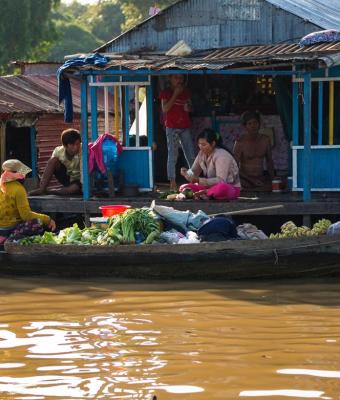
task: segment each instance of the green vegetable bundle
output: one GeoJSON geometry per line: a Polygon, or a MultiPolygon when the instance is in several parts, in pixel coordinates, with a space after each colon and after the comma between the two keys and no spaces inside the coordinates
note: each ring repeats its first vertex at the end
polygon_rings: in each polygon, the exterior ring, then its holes
{"type": "Polygon", "coordinates": [[[118,243],[123,244],[135,244],[135,235],[138,231],[146,238],[144,243],[148,244],[157,239],[160,233],[160,226],[158,222],[151,211],[147,209],[141,209],[131,209],[127,210],[123,213],[109,219],[109,227],[107,231],[100,240],[100,244],[114,244],[118,243]]]}
{"type": "Polygon", "coordinates": [[[142,243],[150,244],[160,236],[160,227],[159,223],[155,218],[153,213],[147,209],[129,209],[123,213],[109,219],[108,229],[104,230],[92,227],[81,230],[77,224],[62,230],[56,235],[50,232],[46,232],[42,235],[27,237],[18,242],[24,245],[35,244],[65,244],[88,245],[106,245],[131,244],[135,244],[135,233],[140,232],[146,240],[142,243]]]}

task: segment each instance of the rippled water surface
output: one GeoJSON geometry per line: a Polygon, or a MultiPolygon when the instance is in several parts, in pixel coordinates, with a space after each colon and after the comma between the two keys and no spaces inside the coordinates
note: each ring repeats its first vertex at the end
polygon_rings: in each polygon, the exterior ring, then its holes
{"type": "Polygon", "coordinates": [[[205,400],[247,398],[340,399],[340,281],[327,281],[295,282],[172,283],[118,282],[113,280],[79,281],[18,278],[0,280],[0,399],[151,399],[155,394],[158,400],[194,399],[205,400]]]}

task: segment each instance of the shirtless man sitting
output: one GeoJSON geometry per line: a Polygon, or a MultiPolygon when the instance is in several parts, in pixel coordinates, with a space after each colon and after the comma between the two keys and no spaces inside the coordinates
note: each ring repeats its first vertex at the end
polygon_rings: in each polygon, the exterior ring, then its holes
{"type": "Polygon", "coordinates": [[[235,142],[234,151],[234,155],[239,165],[240,171],[241,187],[246,190],[263,191],[271,191],[272,186],[271,182],[274,177],[274,169],[271,151],[271,146],[270,139],[265,135],[259,133],[260,123],[260,113],[247,111],[241,117],[241,121],[246,130],[246,134],[239,140],[235,142]],[[265,173],[264,166],[264,160],[266,160],[267,174],[265,173]]]}

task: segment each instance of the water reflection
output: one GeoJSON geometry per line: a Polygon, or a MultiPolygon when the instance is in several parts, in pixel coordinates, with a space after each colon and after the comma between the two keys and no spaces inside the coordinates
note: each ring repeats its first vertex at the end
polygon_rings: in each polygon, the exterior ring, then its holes
{"type": "MultiPolygon", "coordinates": [[[[20,328],[27,334],[20,336],[9,330],[0,330],[0,349],[17,349],[25,346],[25,359],[32,359],[39,360],[39,365],[44,358],[48,364],[54,359],[53,365],[38,366],[35,370],[41,372],[37,376],[25,377],[0,377],[0,391],[10,393],[73,398],[91,398],[101,396],[109,396],[113,398],[128,398],[132,395],[136,398],[144,398],[146,392],[153,393],[153,388],[144,388],[140,396],[134,387],[142,387],[157,384],[158,377],[157,370],[164,367],[167,362],[160,357],[165,353],[158,351],[153,352],[151,348],[158,345],[157,339],[161,332],[152,328],[150,319],[136,317],[130,319],[121,314],[107,313],[103,314],[85,316],[80,322],[46,321],[31,321],[20,328]],[[72,359],[73,365],[56,364],[57,360],[63,361],[72,359]],[[59,372],[63,375],[44,375],[44,372],[59,372]],[[126,387],[122,388],[117,385],[126,387]]],[[[3,364],[3,368],[18,368],[26,364],[8,364],[3,364]]],[[[99,304],[113,304],[110,302],[99,302],[99,304]]]]}
{"type": "Polygon", "coordinates": [[[333,378],[340,378],[340,371],[324,371],[320,370],[304,369],[281,369],[283,370],[278,370],[277,372],[282,374],[299,375],[307,375],[320,377],[333,378]]]}
{"type": "Polygon", "coordinates": [[[136,399],[151,400],[153,394],[157,394],[158,400],[220,400],[252,397],[338,399],[340,370],[339,329],[340,283],[334,282],[292,284],[280,282],[250,283],[133,283],[129,282],[113,283],[105,281],[83,282],[2,279],[0,283],[3,290],[0,294],[2,309],[0,316],[0,399],[136,399]]]}
{"type": "Polygon", "coordinates": [[[249,391],[244,391],[240,393],[240,397],[273,397],[282,396],[294,398],[319,398],[326,399],[326,397],[321,396],[325,393],[320,391],[297,390],[287,389],[284,389],[280,390],[271,390],[249,391]]]}

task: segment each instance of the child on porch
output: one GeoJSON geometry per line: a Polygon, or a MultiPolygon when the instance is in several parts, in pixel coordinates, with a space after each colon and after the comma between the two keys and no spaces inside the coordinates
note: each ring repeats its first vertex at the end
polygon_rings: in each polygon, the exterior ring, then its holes
{"type": "Polygon", "coordinates": [[[81,137],[79,131],[75,129],[67,129],[62,132],[61,137],[62,146],[55,147],[51,157],[48,161],[41,179],[39,188],[30,192],[30,195],[54,194],[61,195],[65,195],[80,194],[82,189],[81,178],[81,137]],[[59,189],[48,190],[48,186],[53,176],[64,186],[59,189]]]}
{"type": "Polygon", "coordinates": [[[168,153],[167,168],[168,178],[170,181],[170,190],[177,190],[176,177],[176,165],[178,157],[178,152],[179,144],[181,144],[188,166],[190,167],[194,161],[195,155],[193,143],[190,129],[191,123],[189,112],[191,111],[191,93],[189,89],[185,87],[183,75],[175,74],[170,76],[170,81],[171,87],[160,92],[162,108],[165,118],[165,123],[168,153]]]}

